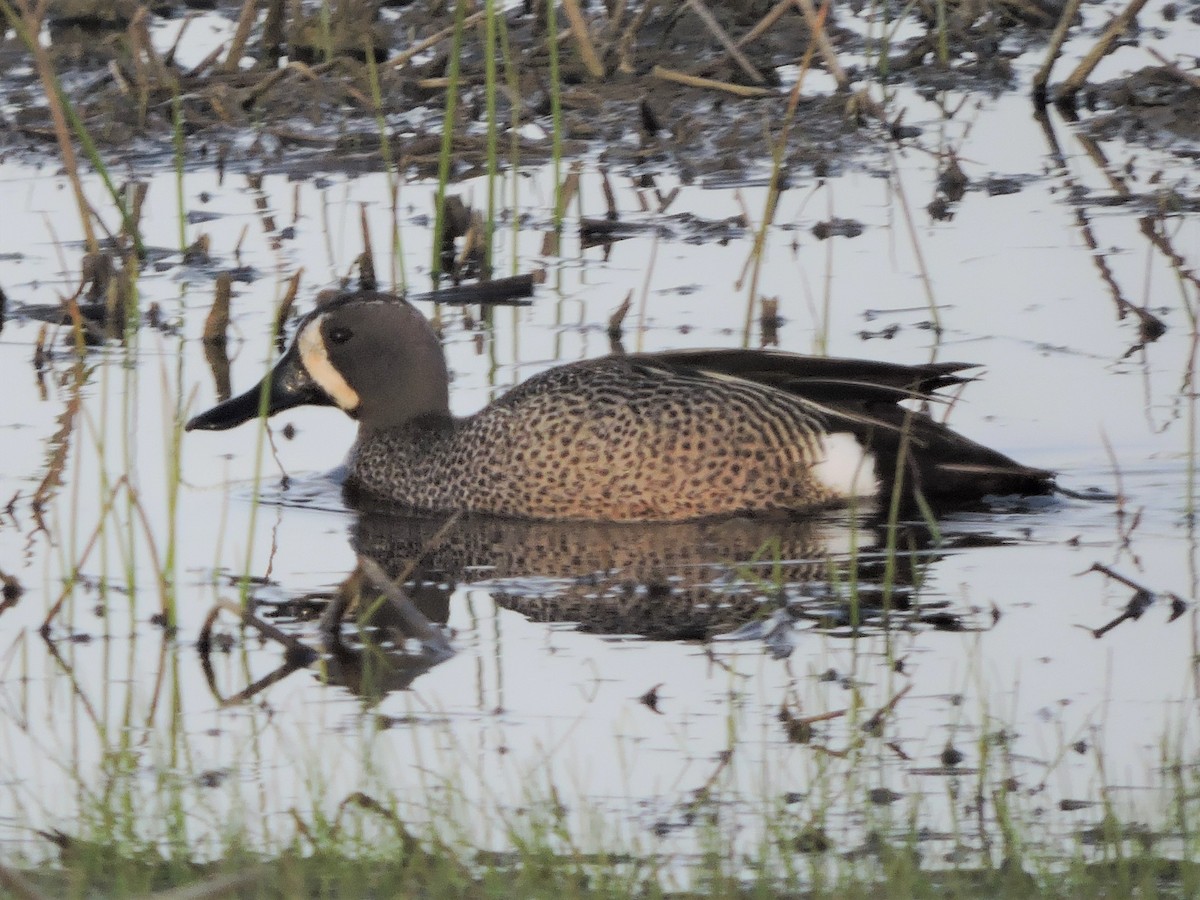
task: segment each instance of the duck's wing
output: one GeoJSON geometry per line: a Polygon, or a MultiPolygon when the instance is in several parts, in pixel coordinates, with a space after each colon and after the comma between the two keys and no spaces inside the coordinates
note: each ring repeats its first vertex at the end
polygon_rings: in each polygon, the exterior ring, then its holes
{"type": "Polygon", "coordinates": [[[1045,494],[1053,490],[1053,472],[1023,465],[1001,453],[965,437],[920,410],[899,403],[904,400],[937,401],[937,390],[974,380],[958,373],[976,366],[957,362],[906,365],[854,359],[813,357],[781,352],[754,350],[700,350],[630,355],[631,363],[691,374],[737,378],[781,390],[799,397],[821,413],[830,432],[849,432],[876,455],[876,468],[886,496],[898,474],[928,498],[946,501],[972,499],[991,494],[1045,494]]]}
{"type": "Polygon", "coordinates": [[[870,402],[892,403],[904,399],[935,399],[936,390],[973,380],[956,373],[977,367],[973,364],[954,362],[907,365],[867,360],[808,356],[778,351],[759,350],[720,349],[670,351],[629,355],[630,362],[682,371],[705,372],[736,377],[777,388],[819,403],[855,405],[870,402]]]}

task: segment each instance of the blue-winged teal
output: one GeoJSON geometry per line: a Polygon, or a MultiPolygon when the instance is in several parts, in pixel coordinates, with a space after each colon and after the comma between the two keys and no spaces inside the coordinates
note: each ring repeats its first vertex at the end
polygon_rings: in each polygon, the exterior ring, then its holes
{"type": "MultiPolygon", "coordinates": [[[[915,488],[932,501],[967,501],[989,494],[1043,494],[1053,490],[1053,473],[1027,467],[959,435],[926,415],[898,404],[965,380],[954,373],[969,367],[953,362],[912,366],[746,350],[682,351],[613,356],[566,364],[536,375],[468,418],[455,418],[449,413],[447,368],[437,335],[415,307],[389,294],[369,292],[339,295],[316,309],[301,321],[296,339],[269,375],[269,414],[304,404],[337,405],[360,423],[348,464],[348,488],[416,510],[477,512],[519,518],[618,521],[682,520],[742,513],[808,510],[889,491],[899,467],[905,489],[915,488]]],[[[258,415],[262,385],[192,418],[187,429],[229,429],[258,415]]]]}

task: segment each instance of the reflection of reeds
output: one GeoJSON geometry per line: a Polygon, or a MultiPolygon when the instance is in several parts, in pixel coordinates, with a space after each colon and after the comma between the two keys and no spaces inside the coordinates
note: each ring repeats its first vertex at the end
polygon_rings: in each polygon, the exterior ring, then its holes
{"type": "Polygon", "coordinates": [[[44,475],[33,495],[32,505],[35,510],[41,510],[63,483],[63,472],[70,452],[72,436],[75,432],[75,424],[81,405],[81,390],[86,378],[86,371],[80,361],[73,369],[74,378],[66,406],[58,418],[59,428],[49,440],[50,451],[47,461],[44,475]]]}
{"type": "MultiPolygon", "coordinates": [[[[169,627],[175,622],[174,593],[174,582],[168,578],[168,570],[159,551],[154,529],[150,522],[137,490],[131,483],[127,475],[122,475],[113,482],[101,506],[96,523],[78,555],[73,561],[64,588],[50,608],[40,629],[43,636],[49,636],[53,625],[64,605],[70,598],[76,588],[84,566],[103,536],[119,500],[123,497],[140,525],[160,592],[160,604],[163,620],[169,627]]],[[[133,548],[129,546],[124,548],[127,555],[133,553],[133,548]]],[[[132,521],[113,524],[130,526],[132,521]]],[[[128,584],[133,585],[136,581],[131,578],[128,584]]],[[[127,561],[132,566],[132,558],[127,561]]]]}

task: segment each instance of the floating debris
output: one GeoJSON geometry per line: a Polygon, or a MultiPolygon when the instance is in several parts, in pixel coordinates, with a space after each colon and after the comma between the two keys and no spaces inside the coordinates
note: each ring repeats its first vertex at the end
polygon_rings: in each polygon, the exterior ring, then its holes
{"type": "Polygon", "coordinates": [[[843,237],[852,238],[860,236],[866,228],[861,223],[855,220],[836,217],[819,223],[812,228],[812,234],[819,240],[825,240],[831,237],[843,237]]]}

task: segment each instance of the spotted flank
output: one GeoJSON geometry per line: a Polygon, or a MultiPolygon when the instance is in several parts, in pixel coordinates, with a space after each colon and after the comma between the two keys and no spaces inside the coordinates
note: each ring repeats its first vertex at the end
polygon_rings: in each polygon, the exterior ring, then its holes
{"type": "MultiPolygon", "coordinates": [[[[911,366],[750,350],[683,351],[613,356],[562,365],[534,376],[470,417],[456,418],[449,413],[447,371],[437,335],[414,307],[388,294],[363,293],[338,296],[302,320],[295,343],[269,376],[270,414],[302,404],[337,405],[359,420],[359,436],[350,453],[348,486],[353,495],[417,511],[455,511],[542,520],[673,521],[732,515],[807,511],[889,492],[898,473],[906,493],[941,502],[971,502],[987,494],[1046,493],[1053,489],[1053,474],[1020,464],[949,429],[918,408],[935,400],[939,388],[962,383],[962,364],[942,363],[911,366]]],[[[256,416],[263,385],[193,418],[188,429],[227,429],[256,416]]]]}

